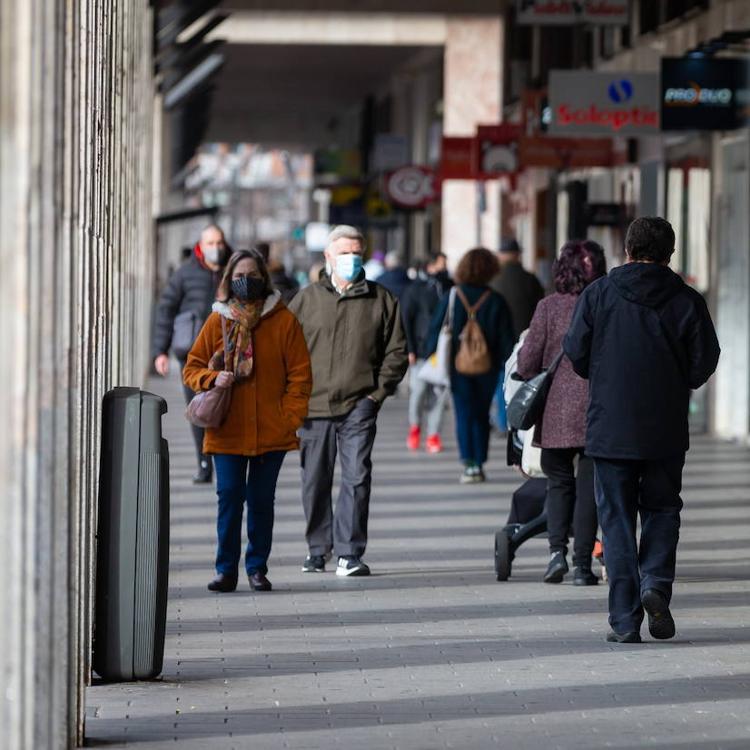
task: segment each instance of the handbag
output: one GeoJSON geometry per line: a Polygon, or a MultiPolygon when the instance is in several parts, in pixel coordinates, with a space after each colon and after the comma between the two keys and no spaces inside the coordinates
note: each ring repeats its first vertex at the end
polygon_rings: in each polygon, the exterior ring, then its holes
{"type": "Polygon", "coordinates": [[[524,382],[507,405],[507,419],[510,427],[517,430],[527,430],[532,428],[542,416],[550,387],[556,370],[563,356],[562,350],[552,362],[549,368],[529,380],[524,382]]]}
{"type": "Polygon", "coordinates": [[[523,433],[523,446],[521,462],[521,469],[524,475],[531,478],[538,477],[545,477],[541,464],[541,448],[533,445],[534,431],[530,430],[523,433]]]}
{"type": "MultiPolygon", "coordinates": [[[[219,428],[224,421],[228,412],[231,401],[231,387],[225,388],[212,387],[208,390],[199,392],[192,398],[186,409],[186,417],[193,425],[203,428],[219,428]]],[[[224,360],[226,368],[228,344],[225,319],[222,315],[221,320],[222,334],[224,346],[224,360]]]]}
{"type": "Polygon", "coordinates": [[[432,385],[439,386],[448,386],[450,382],[450,367],[452,344],[452,328],[453,308],[455,301],[455,286],[450,291],[448,304],[439,335],[436,350],[431,356],[427,358],[418,371],[417,377],[432,385]]]}
{"type": "Polygon", "coordinates": [[[171,348],[173,353],[178,360],[185,360],[203,325],[203,322],[195,312],[191,310],[187,310],[178,314],[175,318],[173,324],[173,332],[171,342],[171,348]]]}

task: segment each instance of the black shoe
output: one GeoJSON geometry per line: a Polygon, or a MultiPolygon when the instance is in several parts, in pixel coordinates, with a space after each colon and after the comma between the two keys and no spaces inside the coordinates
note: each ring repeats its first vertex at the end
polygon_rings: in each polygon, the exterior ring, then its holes
{"type": "Polygon", "coordinates": [[[544,583],[560,583],[569,569],[564,552],[560,551],[556,551],[551,554],[550,561],[543,578],[544,583]]]}
{"type": "Polygon", "coordinates": [[[597,585],[600,579],[592,572],[590,564],[588,565],[579,565],[574,568],[574,576],[573,583],[577,586],[586,586],[597,585]]]}
{"type": "Polygon", "coordinates": [[[194,484],[212,483],[212,464],[210,459],[205,458],[200,460],[198,470],[192,480],[194,484]]]}
{"type": "Polygon", "coordinates": [[[663,640],[674,637],[676,630],[674,621],[670,612],[666,597],[659,591],[655,589],[648,589],[641,595],[641,603],[648,616],[648,624],[650,635],[656,639],[663,640]]]}
{"type": "Polygon", "coordinates": [[[359,558],[354,556],[338,557],[338,562],[336,572],[336,576],[369,576],[371,571],[369,567],[359,558]]]}
{"type": "Polygon", "coordinates": [[[321,573],[325,572],[325,566],[327,559],[330,559],[330,556],[322,555],[309,555],[306,557],[301,570],[306,573],[321,573]]]}
{"type": "Polygon", "coordinates": [[[210,591],[226,593],[235,591],[237,584],[237,575],[233,576],[226,574],[219,573],[208,585],[207,587],[210,591]]]}
{"type": "Polygon", "coordinates": [[[619,634],[614,631],[610,631],[606,637],[606,642],[615,643],[637,644],[642,642],[639,632],[631,631],[623,634],[619,634]]]}
{"type": "Polygon", "coordinates": [[[265,574],[258,571],[248,575],[249,586],[255,591],[272,591],[272,584],[265,574]]]}

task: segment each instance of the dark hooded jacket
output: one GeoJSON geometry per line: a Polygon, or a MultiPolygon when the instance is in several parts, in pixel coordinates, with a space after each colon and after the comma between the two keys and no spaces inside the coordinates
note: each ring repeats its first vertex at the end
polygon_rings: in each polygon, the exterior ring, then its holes
{"type": "Polygon", "coordinates": [[[586,454],[601,458],[658,460],[679,455],[689,449],[688,412],[690,391],[704,384],[717,367],[720,349],[712,321],[703,297],[666,266],[634,262],[617,268],[585,289],[578,301],[563,347],[577,374],[590,381],[586,447],[586,454]]]}
{"type": "MultiPolygon", "coordinates": [[[[155,311],[154,329],[152,343],[152,358],[168,352],[171,346],[175,319],[179,314],[188,311],[194,312],[199,321],[205,321],[211,313],[212,304],[215,300],[216,291],[223,274],[223,267],[218,271],[214,272],[205,265],[199,245],[196,245],[192,256],[173,272],[163,290],[155,311]]],[[[228,258],[231,251],[227,248],[224,254],[224,263],[228,258]]]]}

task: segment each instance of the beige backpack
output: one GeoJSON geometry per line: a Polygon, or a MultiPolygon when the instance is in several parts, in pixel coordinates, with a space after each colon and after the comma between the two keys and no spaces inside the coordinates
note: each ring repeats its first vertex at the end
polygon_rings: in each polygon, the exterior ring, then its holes
{"type": "Polygon", "coordinates": [[[456,287],[457,294],[468,315],[468,319],[459,337],[459,348],[455,358],[455,367],[457,372],[466,375],[481,375],[489,372],[492,366],[492,358],[483,332],[476,318],[476,313],[490,295],[489,290],[484,293],[474,306],[470,306],[466,297],[460,288],[456,287]]]}

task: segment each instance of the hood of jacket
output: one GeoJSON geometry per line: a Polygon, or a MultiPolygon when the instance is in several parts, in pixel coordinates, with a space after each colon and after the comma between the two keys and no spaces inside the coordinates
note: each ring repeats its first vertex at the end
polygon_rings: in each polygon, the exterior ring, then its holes
{"type": "Polygon", "coordinates": [[[654,263],[646,263],[632,262],[614,269],[609,273],[608,277],[619,294],[628,301],[651,308],[659,308],[680,292],[685,285],[682,279],[668,267],[654,263]]]}
{"type": "MultiPolygon", "coordinates": [[[[265,317],[275,310],[281,299],[281,295],[279,291],[275,290],[273,293],[266,297],[261,314],[261,317],[265,317]]],[[[212,310],[218,313],[229,320],[234,320],[228,303],[217,301],[213,303],[212,310]]]]}

